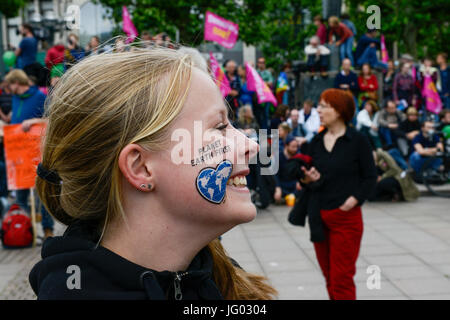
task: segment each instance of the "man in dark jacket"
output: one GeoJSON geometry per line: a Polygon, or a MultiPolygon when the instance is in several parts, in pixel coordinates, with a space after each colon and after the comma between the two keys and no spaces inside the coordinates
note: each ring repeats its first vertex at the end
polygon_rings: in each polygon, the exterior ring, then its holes
{"type": "Polygon", "coordinates": [[[353,72],[351,70],[351,62],[349,59],[345,59],[342,61],[342,65],[341,69],[342,69],[337,75],[334,82],[334,88],[345,90],[349,90],[353,95],[355,97],[356,97],[359,89],[357,75],[353,72]]]}
{"type": "Polygon", "coordinates": [[[366,32],[359,40],[356,49],[355,54],[355,58],[358,66],[362,66],[365,63],[369,63],[371,67],[376,68],[383,69],[387,69],[387,64],[379,61],[376,55],[377,46],[380,46],[380,40],[376,39],[376,35],[377,31],[376,29],[371,29],[366,32]]]}

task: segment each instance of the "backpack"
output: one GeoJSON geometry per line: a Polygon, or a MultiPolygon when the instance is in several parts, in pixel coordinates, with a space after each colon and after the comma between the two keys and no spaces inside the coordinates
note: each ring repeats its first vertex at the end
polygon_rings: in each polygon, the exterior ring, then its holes
{"type": "Polygon", "coordinates": [[[32,223],[30,218],[26,212],[17,204],[13,204],[5,215],[2,223],[2,227],[0,233],[3,246],[5,248],[11,249],[12,248],[18,248],[31,247],[33,240],[33,234],[32,223]]]}

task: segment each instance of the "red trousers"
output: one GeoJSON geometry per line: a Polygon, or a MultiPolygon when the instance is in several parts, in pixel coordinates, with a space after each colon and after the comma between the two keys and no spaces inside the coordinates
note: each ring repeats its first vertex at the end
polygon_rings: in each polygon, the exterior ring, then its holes
{"type": "Polygon", "coordinates": [[[356,272],[356,262],[358,257],[363,230],[363,225],[361,208],[358,206],[346,212],[339,209],[327,210],[321,210],[320,212],[324,227],[325,235],[325,240],[321,242],[314,242],[314,246],[317,258],[325,279],[329,296],[331,300],[356,300],[356,288],[353,279],[356,272]]]}

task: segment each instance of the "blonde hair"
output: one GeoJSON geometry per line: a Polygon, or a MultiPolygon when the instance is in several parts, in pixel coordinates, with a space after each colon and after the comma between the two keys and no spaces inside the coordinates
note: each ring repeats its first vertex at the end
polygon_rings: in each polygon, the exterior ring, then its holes
{"type": "Polygon", "coordinates": [[[15,70],[11,70],[6,76],[5,79],[6,83],[11,84],[16,84],[16,83],[20,85],[30,85],[30,80],[26,73],[23,70],[19,69],[13,69],[15,70]]]}
{"type": "Polygon", "coordinates": [[[280,122],[279,128],[281,128],[287,133],[285,134],[289,134],[292,130],[288,123],[286,122],[282,122],[281,124],[280,122]]]}
{"type": "MultiPolygon", "coordinates": [[[[98,226],[98,232],[101,239],[110,222],[119,217],[126,218],[122,205],[121,174],[118,165],[118,158],[121,150],[128,144],[137,143],[149,150],[164,150],[164,144],[169,138],[170,126],[180,113],[186,99],[190,85],[194,63],[189,55],[168,48],[155,48],[150,50],[139,49],[135,51],[95,55],[81,61],[64,74],[52,92],[47,110],[48,124],[43,149],[42,166],[50,170],[56,171],[62,180],[62,184],[53,184],[38,177],[36,183],[39,196],[50,213],[58,220],[67,225],[78,219],[83,220],[94,220],[98,226]]],[[[214,263],[213,276],[226,299],[258,298],[266,299],[277,291],[263,282],[264,278],[246,273],[233,266],[219,241],[213,241],[208,246],[212,254],[214,263]]]]}
{"type": "Polygon", "coordinates": [[[248,104],[241,106],[238,112],[238,121],[239,121],[243,123],[247,121],[247,118],[246,120],[245,115],[248,110],[253,111],[252,108],[252,106],[248,104]]]}
{"type": "Polygon", "coordinates": [[[331,27],[336,26],[339,24],[339,18],[335,16],[330,16],[328,20],[328,22],[331,27]]]}

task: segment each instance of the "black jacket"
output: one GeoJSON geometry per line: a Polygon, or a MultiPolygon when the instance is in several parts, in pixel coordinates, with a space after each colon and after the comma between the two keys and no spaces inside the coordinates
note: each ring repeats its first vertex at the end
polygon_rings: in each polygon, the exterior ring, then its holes
{"type": "Polygon", "coordinates": [[[186,271],[176,273],[167,271],[159,272],[148,269],[127,260],[102,246],[97,246],[98,237],[95,225],[85,222],[77,221],[68,228],[63,236],[50,238],[44,242],[42,250],[42,260],[34,266],[29,276],[30,283],[38,299],[111,299],[131,300],[152,299],[156,300],[165,299],[174,300],[176,292],[179,298],[191,300],[198,299],[224,299],[212,278],[212,271],[213,263],[211,253],[207,247],[201,250],[195,257],[186,271]],[[75,273],[68,267],[72,265],[79,266],[80,282],[80,289],[74,288],[70,284],[75,273]],[[72,289],[68,289],[68,283],[72,289]],[[176,286],[180,290],[175,290],[176,286]]]}
{"type": "Polygon", "coordinates": [[[302,190],[298,194],[295,204],[288,217],[288,221],[292,224],[298,226],[305,227],[306,216],[308,216],[308,222],[310,229],[310,242],[320,242],[325,240],[325,236],[320,211],[320,200],[319,193],[317,190],[323,182],[319,181],[306,185],[302,183],[302,190]]]}
{"type": "Polygon", "coordinates": [[[368,140],[364,135],[353,128],[347,127],[345,134],[336,140],[332,152],[327,152],[323,144],[324,136],[326,129],[314,137],[310,144],[308,154],[312,159],[312,165],[316,167],[321,174],[321,178],[317,181],[308,185],[302,184],[303,188],[288,218],[292,224],[304,226],[306,217],[308,215],[312,242],[319,242],[325,239],[320,213],[321,209],[335,209],[344,203],[348,196],[353,195],[358,201],[358,206],[362,205],[367,198],[373,193],[377,177],[375,165],[368,140]]]}

